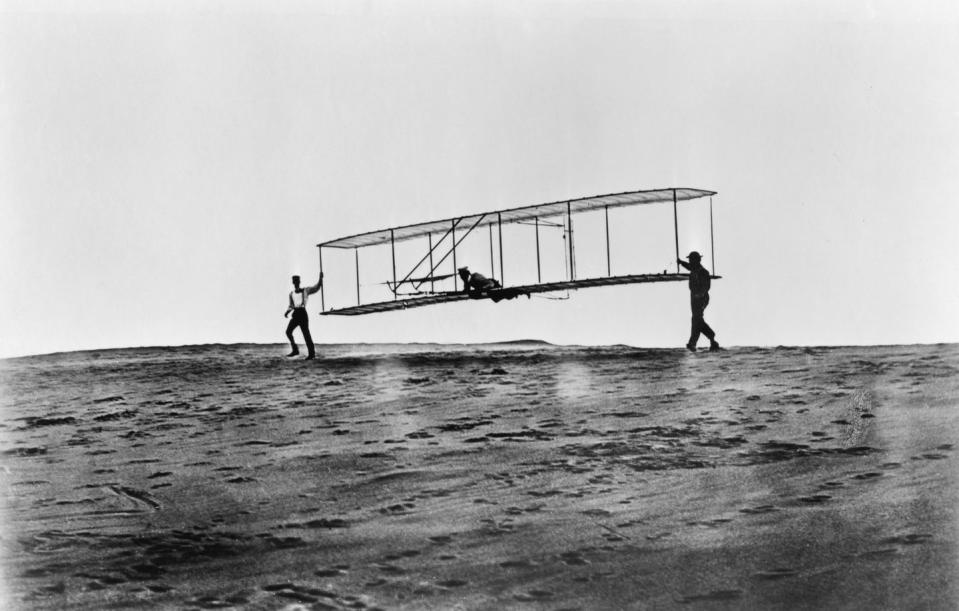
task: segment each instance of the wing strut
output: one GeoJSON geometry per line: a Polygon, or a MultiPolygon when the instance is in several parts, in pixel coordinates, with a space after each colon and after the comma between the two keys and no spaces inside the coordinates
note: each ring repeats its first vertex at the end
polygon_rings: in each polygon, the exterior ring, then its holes
{"type": "MultiPolygon", "coordinates": [[[[431,269],[433,268],[433,254],[432,233],[428,233],[429,258],[431,269]]],[[[431,292],[435,292],[435,283],[431,275],[430,279],[431,287],[431,292]]]]}
{"type": "Polygon", "coordinates": [[[673,189],[673,201],[674,223],[675,252],[676,258],[677,273],[680,273],[679,259],[678,236],[678,223],[677,202],[677,198],[676,189],[673,189]]]}
{"type": "MultiPolygon", "coordinates": [[[[396,285],[396,268],[395,245],[395,241],[394,230],[391,228],[390,233],[391,246],[392,260],[393,280],[394,288],[396,285]]],[[[397,298],[395,287],[393,291],[394,295],[394,300],[398,299],[397,298]]]]}
{"type": "MultiPolygon", "coordinates": [[[[497,223],[498,227],[499,247],[500,269],[500,283],[503,284],[505,283],[503,271],[503,253],[502,230],[502,220],[501,213],[497,213],[497,223]]],[[[490,274],[495,273],[491,267],[490,274]]]]}
{"type": "Polygon", "coordinates": [[[539,227],[539,219],[537,216],[535,219],[536,253],[537,257],[537,283],[542,283],[541,273],[540,252],[539,227]]]}
{"type": "Polygon", "coordinates": [[[712,196],[710,196],[710,239],[711,257],[712,273],[716,274],[715,257],[714,247],[713,224],[713,205],[712,196]]]}
{"type": "Polygon", "coordinates": [[[318,246],[319,260],[319,268],[321,279],[320,291],[321,293],[321,311],[325,313],[325,294],[324,287],[322,281],[323,269],[322,246],[318,246]]]}
{"type": "Polygon", "coordinates": [[[604,207],[605,215],[605,225],[606,243],[607,265],[607,276],[611,276],[610,242],[609,239],[609,224],[608,209],[608,205],[604,207]]]}

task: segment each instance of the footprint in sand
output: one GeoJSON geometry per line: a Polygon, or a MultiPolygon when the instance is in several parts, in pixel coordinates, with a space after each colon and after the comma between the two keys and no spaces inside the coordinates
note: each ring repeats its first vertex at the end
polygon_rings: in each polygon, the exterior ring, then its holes
{"type": "Polygon", "coordinates": [[[339,601],[340,597],[334,593],[323,589],[300,586],[290,583],[279,583],[263,586],[262,590],[272,593],[276,596],[310,604],[312,609],[336,609],[337,607],[324,604],[320,599],[325,599],[339,601]]]}
{"type": "Polygon", "coordinates": [[[865,473],[858,474],[852,477],[852,479],[863,481],[870,480],[884,476],[882,473],[874,472],[867,472],[865,473]]]}
{"type": "Polygon", "coordinates": [[[500,567],[509,569],[518,568],[531,568],[536,566],[533,562],[523,559],[517,559],[515,560],[510,560],[504,561],[499,564],[500,567]]]}
{"type": "Polygon", "coordinates": [[[725,601],[737,599],[742,596],[743,591],[738,589],[731,589],[727,590],[718,590],[703,594],[687,596],[677,601],[683,604],[687,604],[697,602],[720,601],[725,601]]]}
{"type": "Polygon", "coordinates": [[[766,571],[764,571],[754,574],[754,577],[761,580],[776,580],[795,576],[799,573],[794,570],[786,568],[777,568],[766,571]]]}
{"type": "Polygon", "coordinates": [[[384,557],[385,560],[390,561],[400,560],[404,558],[407,558],[419,556],[421,552],[417,550],[406,550],[400,552],[389,554],[384,557]]]}
{"type": "Polygon", "coordinates": [[[896,548],[881,548],[881,549],[869,551],[856,555],[866,559],[880,559],[892,557],[897,555],[901,552],[896,548]]]}
{"type": "Polygon", "coordinates": [[[405,436],[410,439],[427,439],[434,438],[435,436],[425,431],[418,431],[409,433],[405,436]]]}
{"type": "Polygon", "coordinates": [[[339,518],[319,518],[303,522],[282,524],[282,528],[287,529],[322,529],[349,528],[351,524],[347,521],[339,518]]]}
{"type": "Polygon", "coordinates": [[[563,563],[570,566],[581,566],[589,564],[589,561],[584,558],[580,552],[574,551],[572,552],[565,552],[560,554],[560,558],[563,563]]]}
{"type": "Polygon", "coordinates": [[[800,496],[798,500],[805,503],[814,504],[821,504],[826,502],[832,499],[831,495],[819,494],[809,496],[801,497],[800,496]]]}
{"type": "Polygon", "coordinates": [[[822,490],[835,489],[847,487],[845,483],[833,481],[829,481],[820,485],[819,488],[822,490]]]}
{"type": "Polygon", "coordinates": [[[160,503],[149,494],[147,492],[130,487],[118,485],[108,485],[104,487],[115,494],[119,497],[128,501],[136,508],[131,511],[154,511],[160,509],[160,503]]]}
{"type": "Polygon", "coordinates": [[[230,608],[235,605],[231,603],[213,596],[203,596],[201,597],[195,597],[187,603],[189,606],[196,607],[203,609],[213,609],[230,608]]]}
{"type": "Polygon", "coordinates": [[[412,503],[401,503],[385,507],[380,509],[379,512],[385,515],[401,515],[409,513],[416,505],[412,503]]]}
{"type": "Polygon", "coordinates": [[[714,519],[698,521],[693,521],[687,522],[687,526],[701,526],[709,528],[716,528],[722,525],[727,523],[732,522],[732,519],[726,518],[714,518],[714,519]]]}
{"type": "Polygon", "coordinates": [[[552,592],[538,589],[536,590],[531,590],[525,593],[514,595],[515,599],[521,602],[532,602],[552,600],[556,595],[552,592]]]}
{"type": "Polygon", "coordinates": [[[228,483],[247,483],[259,481],[255,478],[243,476],[239,476],[225,480],[228,483]]]}
{"type": "Polygon", "coordinates": [[[738,511],[747,514],[761,514],[770,513],[778,511],[777,507],[770,505],[763,505],[755,507],[748,508],[744,508],[738,511]]]}
{"type": "Polygon", "coordinates": [[[597,508],[590,509],[580,512],[588,516],[603,517],[607,517],[612,515],[612,513],[606,510],[597,508]]]}
{"type": "Polygon", "coordinates": [[[651,535],[647,535],[645,538],[651,541],[657,541],[667,537],[673,533],[667,532],[662,532],[651,535]]]}
{"type": "Polygon", "coordinates": [[[933,539],[933,535],[922,533],[913,533],[889,538],[883,540],[883,543],[890,544],[915,545],[928,542],[933,539]]]}

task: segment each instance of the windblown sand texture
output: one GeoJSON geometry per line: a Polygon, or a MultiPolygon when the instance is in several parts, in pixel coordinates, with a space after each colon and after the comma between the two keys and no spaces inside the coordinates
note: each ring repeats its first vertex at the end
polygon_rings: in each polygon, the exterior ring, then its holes
{"type": "Polygon", "coordinates": [[[734,349],[719,353],[611,348],[571,348],[519,343],[494,346],[321,346],[318,361],[285,360],[282,346],[217,346],[84,352],[0,361],[2,522],[2,583],[11,609],[195,608],[308,609],[959,609],[959,347],[951,345],[859,348],[734,349]]]}

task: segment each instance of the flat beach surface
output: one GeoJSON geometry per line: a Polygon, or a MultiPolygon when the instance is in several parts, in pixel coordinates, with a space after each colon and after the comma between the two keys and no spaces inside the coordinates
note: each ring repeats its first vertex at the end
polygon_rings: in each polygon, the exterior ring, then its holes
{"type": "Polygon", "coordinates": [[[198,608],[315,609],[957,609],[959,601],[959,346],[737,349],[712,354],[616,347],[584,348],[519,343],[487,346],[320,346],[318,361],[286,360],[283,346],[214,346],[81,352],[0,361],[0,500],[3,607],[11,609],[198,608]]]}

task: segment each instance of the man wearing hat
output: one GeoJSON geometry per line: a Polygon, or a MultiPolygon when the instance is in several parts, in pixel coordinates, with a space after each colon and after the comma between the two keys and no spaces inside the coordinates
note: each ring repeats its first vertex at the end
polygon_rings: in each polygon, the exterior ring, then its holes
{"type": "Polygon", "coordinates": [[[701,254],[694,251],[688,254],[689,263],[677,258],[679,264],[690,271],[689,282],[692,316],[690,337],[686,346],[688,350],[695,352],[698,341],[701,333],[710,340],[710,350],[719,350],[720,346],[716,341],[714,332],[704,319],[704,311],[709,302],[709,291],[711,283],[710,272],[701,265],[701,254]]]}
{"type": "Polygon", "coordinates": [[[296,275],[292,276],[294,290],[289,293],[289,305],[283,317],[288,317],[292,311],[292,318],[286,329],[286,334],[293,350],[286,356],[294,356],[300,354],[292,332],[299,326],[301,330],[308,352],[307,360],[315,359],[315,349],[309,329],[309,321],[306,308],[309,295],[316,293],[321,288],[323,281],[323,275],[321,271],[317,285],[307,287],[300,287],[300,276],[296,275]]]}

